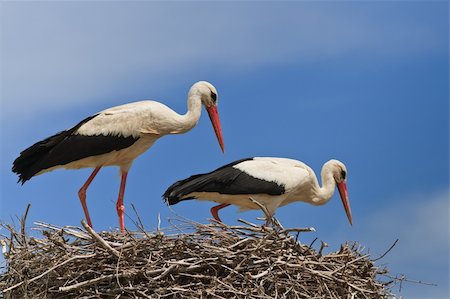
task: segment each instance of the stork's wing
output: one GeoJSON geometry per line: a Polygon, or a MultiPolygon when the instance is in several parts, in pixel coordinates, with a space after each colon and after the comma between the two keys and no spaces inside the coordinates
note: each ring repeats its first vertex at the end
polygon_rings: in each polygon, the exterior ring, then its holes
{"type": "Polygon", "coordinates": [[[110,108],[100,112],[97,116],[89,122],[84,124],[78,129],[77,133],[83,135],[117,135],[125,137],[131,136],[135,137],[139,137],[143,134],[164,135],[166,134],[179,133],[180,129],[179,119],[179,115],[171,109],[163,104],[155,101],[145,100],[126,104],[110,108]]]}
{"type": "Polygon", "coordinates": [[[12,171],[19,175],[19,182],[23,183],[35,175],[50,168],[61,166],[89,157],[108,153],[126,148],[135,143],[139,138],[131,135],[125,136],[112,132],[109,134],[102,134],[100,129],[100,134],[80,134],[80,128],[86,125],[91,126],[91,122],[94,122],[99,115],[94,115],[85,119],[70,129],[58,133],[34,144],[20,153],[20,155],[13,163],[12,171]]]}
{"type": "Polygon", "coordinates": [[[245,163],[255,163],[254,157],[236,161],[221,167],[211,172],[192,176],[188,178],[177,182],[167,189],[163,196],[166,201],[169,205],[175,204],[182,200],[191,199],[195,197],[191,193],[200,192],[207,192],[225,194],[259,194],[280,195],[285,192],[284,186],[278,182],[265,180],[251,175],[238,167],[245,163]]]}

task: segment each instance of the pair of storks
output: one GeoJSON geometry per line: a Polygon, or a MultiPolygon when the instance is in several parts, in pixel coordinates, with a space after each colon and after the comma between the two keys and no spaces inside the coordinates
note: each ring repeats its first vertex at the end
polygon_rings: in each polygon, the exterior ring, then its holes
{"type": "MultiPolygon", "coordinates": [[[[154,101],[140,101],[109,108],[83,120],[73,127],[42,140],[21,152],[19,157],[13,162],[12,171],[17,173],[22,184],[34,176],[60,168],[75,169],[90,167],[94,170],[78,193],[88,224],[93,227],[86,203],[86,191],[94,178],[102,167],[115,165],[120,167],[121,181],[116,207],[121,231],[125,231],[123,201],[127,174],[135,158],[151,147],[156,140],[165,135],[185,133],[193,128],[197,123],[201,114],[202,104],[206,108],[222,151],[225,150],[217,107],[217,92],[213,85],[203,80],[194,84],[189,90],[186,114],[180,115],[161,103],[154,101]]],[[[255,157],[236,161],[205,174],[195,175],[175,183],[167,189],[163,196],[169,206],[188,199],[210,200],[220,204],[211,209],[212,216],[219,221],[218,210],[232,204],[238,206],[243,210],[265,208],[268,223],[277,208],[295,201],[302,201],[317,205],[325,204],[332,196],[337,185],[350,225],[352,218],[346,185],[347,170],[344,164],[336,160],[330,160],[324,164],[321,172],[322,186],[319,185],[317,178],[312,169],[300,161],[285,158],[255,157]]]]}

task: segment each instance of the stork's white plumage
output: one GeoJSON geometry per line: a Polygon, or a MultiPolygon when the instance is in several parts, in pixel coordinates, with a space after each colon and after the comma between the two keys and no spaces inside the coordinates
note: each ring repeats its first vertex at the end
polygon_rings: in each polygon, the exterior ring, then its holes
{"type": "Polygon", "coordinates": [[[14,161],[12,170],[19,175],[19,182],[23,183],[35,176],[58,168],[75,169],[93,166],[94,170],[86,182],[79,191],[79,196],[88,224],[93,227],[86,204],[86,190],[102,166],[120,166],[121,182],[116,206],[122,233],[124,230],[124,211],[123,200],[126,182],[127,174],[135,158],[150,148],[157,139],[168,134],[180,134],[191,130],[198,122],[203,104],[206,109],[210,118],[221,149],[225,151],[219,117],[217,110],[217,92],[213,85],[203,80],[194,84],[188,92],[188,110],[186,114],[180,115],[161,103],[154,101],[145,101],[135,102],[107,109],[85,119],[72,128],[58,133],[35,144],[20,153],[19,157],[14,161]]]}
{"type": "Polygon", "coordinates": [[[322,186],[320,186],[313,170],[303,162],[285,158],[261,157],[255,157],[236,161],[221,167],[209,173],[192,176],[186,179],[175,183],[167,189],[163,196],[168,204],[172,205],[184,200],[193,199],[214,201],[220,204],[211,209],[211,213],[216,220],[221,221],[218,215],[219,210],[231,204],[238,206],[241,210],[260,209],[249,197],[255,200],[265,207],[271,218],[278,207],[297,201],[301,201],[316,205],[323,205],[331,199],[337,186],[350,224],[352,224],[352,218],[346,184],[347,170],[344,164],[337,160],[330,160],[323,165],[321,174],[322,186]]]}

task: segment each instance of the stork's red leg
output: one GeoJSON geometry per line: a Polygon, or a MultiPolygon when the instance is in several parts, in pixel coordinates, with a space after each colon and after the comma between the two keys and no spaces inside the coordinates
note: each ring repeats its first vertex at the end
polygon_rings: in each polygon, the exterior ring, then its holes
{"type": "Polygon", "coordinates": [[[211,208],[211,213],[215,220],[220,221],[218,222],[222,222],[218,215],[218,211],[221,209],[226,207],[230,205],[231,204],[222,204],[215,206],[211,208]]]}
{"type": "Polygon", "coordinates": [[[78,193],[80,201],[82,205],[85,215],[86,221],[87,219],[88,224],[92,229],[92,224],[86,203],[86,193],[87,189],[101,168],[101,166],[98,167],[97,166],[84,184],[80,189],[78,193]]]}
{"type": "Polygon", "coordinates": [[[119,219],[120,228],[122,233],[125,233],[124,216],[124,209],[123,201],[126,183],[127,176],[127,172],[122,172],[121,178],[120,191],[119,189],[118,199],[116,204],[116,208],[119,219]]]}

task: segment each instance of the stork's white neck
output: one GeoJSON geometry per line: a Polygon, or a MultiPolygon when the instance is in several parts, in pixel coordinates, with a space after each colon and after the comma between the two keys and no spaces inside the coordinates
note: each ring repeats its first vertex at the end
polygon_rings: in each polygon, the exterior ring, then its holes
{"type": "Polygon", "coordinates": [[[318,205],[322,205],[326,203],[330,200],[334,193],[336,186],[336,181],[335,181],[331,167],[331,165],[327,163],[326,162],[322,168],[321,175],[322,187],[318,186],[318,188],[316,192],[316,197],[314,200],[314,204],[318,205]]]}
{"type": "Polygon", "coordinates": [[[201,94],[196,92],[191,89],[188,96],[188,101],[187,105],[188,110],[186,114],[180,116],[180,122],[181,128],[179,133],[184,133],[190,130],[197,124],[201,114],[202,104],[201,98],[201,94]]]}

